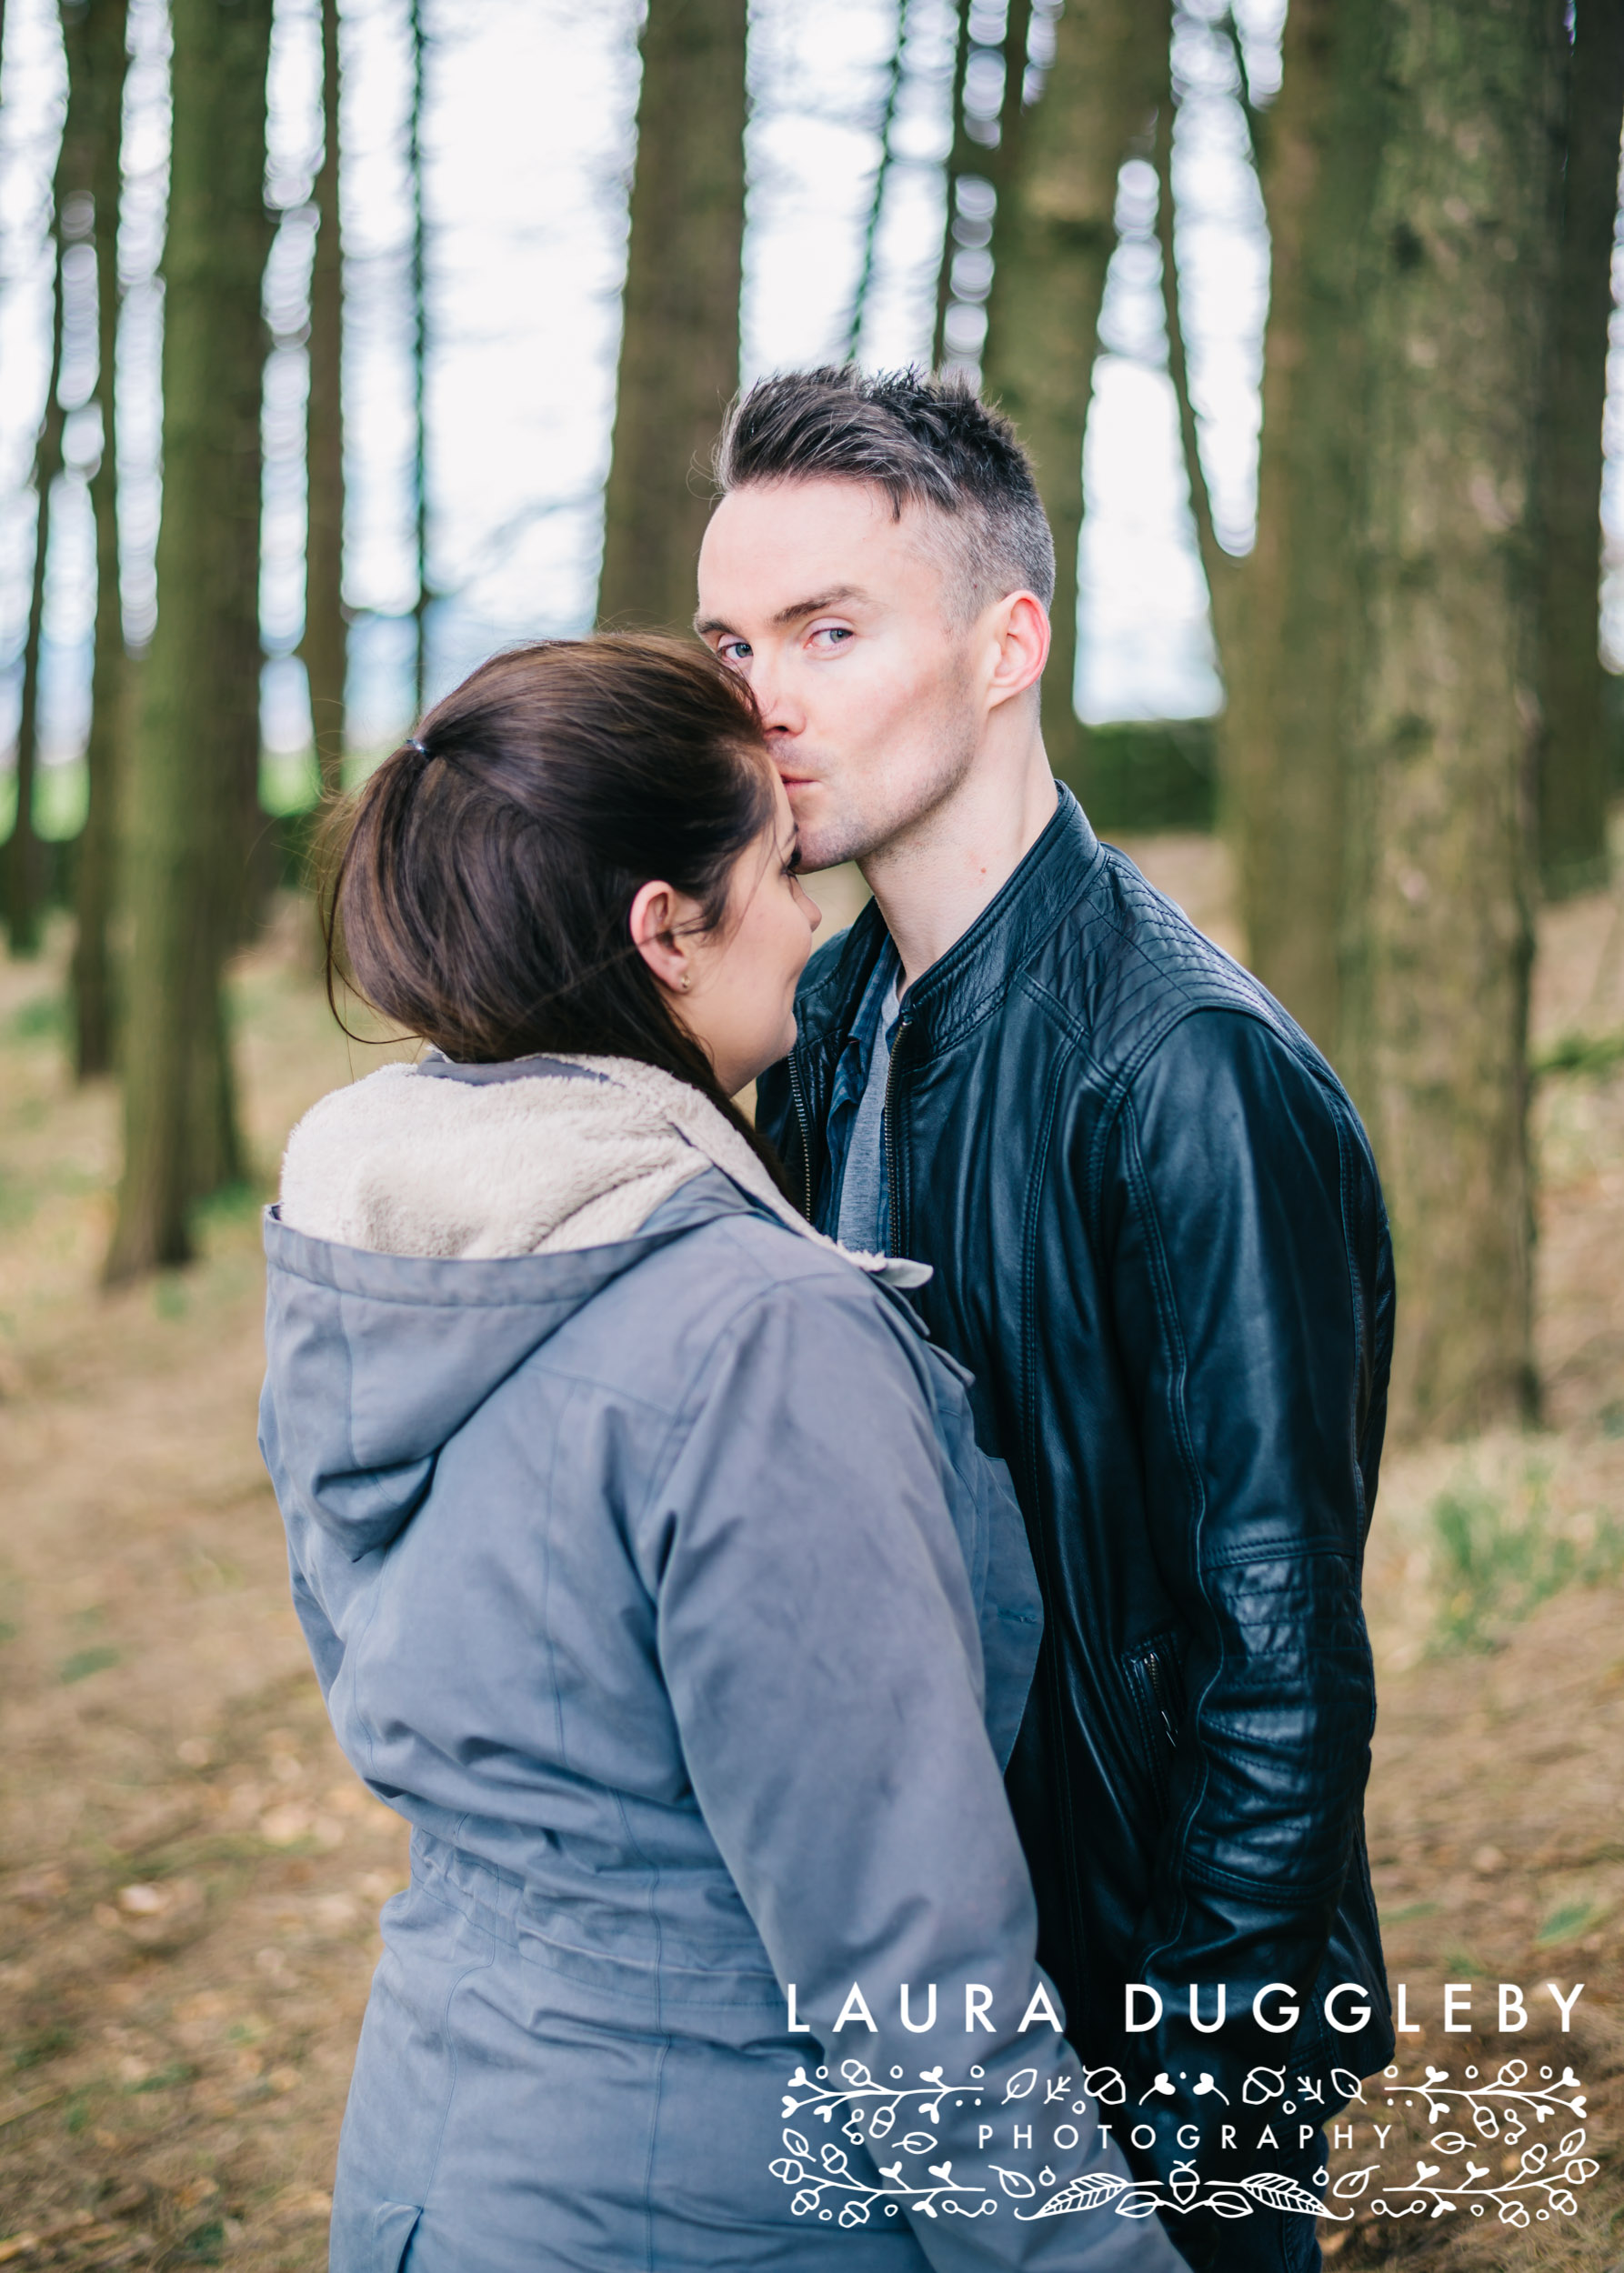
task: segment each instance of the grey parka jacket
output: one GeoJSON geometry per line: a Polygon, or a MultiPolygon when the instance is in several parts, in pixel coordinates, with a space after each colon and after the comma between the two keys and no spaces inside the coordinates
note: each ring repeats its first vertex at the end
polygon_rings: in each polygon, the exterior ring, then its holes
{"type": "Polygon", "coordinates": [[[1168,2273],[1178,2262],[1155,2222],[1112,2214],[1128,2179],[1068,2046],[1048,2024],[1019,2027],[1038,1988],[1034,1902],[999,1776],[1022,1711],[1039,1630],[1034,1578],[1008,1487],[975,1449],[962,1384],[897,1302],[846,1261],[776,1223],[714,1167],[663,1204],[634,1239],[576,1252],[453,1261],[369,1253],[299,1235],[269,1212],[268,1361],[261,1441],[287,1527],[294,1594],[340,1742],[360,1775],[413,1825],[411,1887],[390,1902],[338,2159],[331,2259],[335,2273],[563,2273],[651,2268],[963,2268],[1015,2266],[1168,2273]],[[1107,2199],[1083,2214],[1031,2214],[1077,2181],[1107,2199]],[[936,1984],[936,2028],[901,2026],[903,1984],[917,2024],[936,1984]],[[977,1985],[991,2024],[966,2024],[966,1985],[977,1985]],[[834,2028],[857,1983],[870,2018],[834,2028]],[[1040,2130],[1033,2153],[1011,2149],[1014,2124],[1040,2130]]]}

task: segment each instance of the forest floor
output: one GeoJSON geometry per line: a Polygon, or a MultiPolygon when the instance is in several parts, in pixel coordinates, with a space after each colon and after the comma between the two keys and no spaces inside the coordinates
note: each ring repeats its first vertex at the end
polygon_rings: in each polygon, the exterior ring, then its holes
{"type": "MultiPolygon", "coordinates": [[[[327,2192],[354,2042],[377,1948],[376,1909],[405,1877],[405,1831],[356,1782],[333,1745],[288,1601],[282,1531],[255,1446],[262,1296],[257,1211],[290,1122],[320,1093],[377,1060],[336,1034],[312,976],[306,914],[292,905],[234,976],[244,1106],[256,1182],[208,1212],[195,1266],[110,1295],[97,1288],[117,1149],[115,1098],[105,1084],[76,1093],[63,1070],[63,937],[37,964],[0,966],[0,2267],[185,2267],[224,2262],[250,2273],[296,2273],[325,2264],[327,2192]]],[[[1432,2063],[1491,2075],[1509,2056],[1583,2078],[1599,2175],[1579,2189],[1578,2215],[1514,2229],[1458,2211],[1436,2220],[1402,2214],[1415,2195],[1388,2182],[1388,2216],[1321,2229],[1338,2265],[1624,2269],[1624,898],[1597,896],[1546,914],[1538,980],[1539,1351],[1546,1408],[1540,1431],[1388,1456],[1366,1586],[1382,1690],[1368,1825],[1391,1969],[1422,2032],[1404,2038],[1398,2082],[1366,2088],[1372,2117],[1432,2063]],[[1530,2026],[1514,2038],[1493,2035],[1495,1983],[1525,1988],[1530,2026]],[[1442,1983],[1471,1982],[1474,2035],[1441,2033],[1442,1983]],[[1546,1983],[1586,1986],[1562,2036],[1546,1983]]],[[[1222,851],[1207,839],[1165,837],[1133,847],[1155,877],[1228,945],[1228,888],[1222,851]]],[[[1481,2184],[1515,2180],[1523,2161],[1501,2130],[1481,2184]]],[[[1398,2134],[1378,2159],[1388,2174],[1408,2173],[1398,2134]]],[[[1370,2160],[1363,2128],[1338,2169],[1370,2160]]]]}

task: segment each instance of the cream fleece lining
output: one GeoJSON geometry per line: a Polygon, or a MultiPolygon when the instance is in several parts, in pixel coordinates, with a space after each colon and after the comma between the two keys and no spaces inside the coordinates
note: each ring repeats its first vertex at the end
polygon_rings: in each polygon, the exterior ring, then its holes
{"type": "MultiPolygon", "coordinates": [[[[597,1079],[544,1074],[474,1084],[396,1063],[322,1099],[297,1123],[284,1156],[280,1198],[283,1220],[301,1234],[369,1251],[418,1257],[482,1258],[577,1250],[631,1238],[661,1204],[713,1165],[791,1229],[833,1250],[778,1192],[750,1147],[711,1104],[687,1084],[636,1060],[559,1055],[555,1058],[597,1079]]],[[[860,1267],[897,1286],[919,1286],[931,1275],[927,1267],[890,1258],[847,1255],[860,1267]]]]}

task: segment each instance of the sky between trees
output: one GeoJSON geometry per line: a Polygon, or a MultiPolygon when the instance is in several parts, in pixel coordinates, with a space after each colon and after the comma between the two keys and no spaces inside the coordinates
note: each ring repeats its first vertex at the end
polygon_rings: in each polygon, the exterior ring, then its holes
{"type": "MultiPolygon", "coordinates": [[[[638,77],[637,0],[580,7],[491,0],[476,16],[430,5],[424,142],[428,234],[430,555],[435,582],[458,589],[431,614],[429,684],[443,685],[505,636],[579,629],[592,619],[611,421],[638,77]]],[[[1131,160],[1124,172],[1088,437],[1080,583],[1078,706],[1088,719],[1202,716],[1219,699],[1166,356],[1151,168],[1131,160]]],[[[356,0],[343,10],[348,536],[353,744],[386,747],[410,708],[410,413],[405,225],[408,34],[405,0],[356,0]]],[[[741,364],[745,375],[843,353],[875,168],[897,19],[889,0],[760,0],[753,11],[741,364]]],[[[1221,535],[1238,552],[1251,542],[1268,245],[1229,44],[1198,7],[1182,19],[1175,59],[1181,97],[1175,165],[1192,379],[1221,535]]],[[[281,215],[268,271],[264,550],[265,726],[276,795],[296,796],[309,717],[296,646],[304,609],[304,419],[312,172],[320,146],[318,23],[313,0],[280,0],[272,54],[267,195],[281,215]]],[[[46,369],[51,177],[64,82],[55,0],[7,0],[0,133],[0,747],[14,736],[32,532],[24,503],[46,369]]],[[[165,159],[168,127],[165,12],[155,0],[133,0],[120,265],[126,289],[120,338],[123,589],[126,630],[139,640],[153,613],[165,159]]],[[[867,362],[901,363],[927,356],[947,133],[952,11],[939,0],[911,0],[887,185],[859,350],[867,362]]],[[[47,603],[42,726],[66,818],[85,721],[94,553],[81,467],[100,446],[95,411],[70,422],[47,603]]],[[[1624,666],[1624,346],[1612,354],[1604,642],[1624,666]]],[[[1254,0],[1239,13],[1253,99],[1278,81],[1282,0],[1254,0]]]]}

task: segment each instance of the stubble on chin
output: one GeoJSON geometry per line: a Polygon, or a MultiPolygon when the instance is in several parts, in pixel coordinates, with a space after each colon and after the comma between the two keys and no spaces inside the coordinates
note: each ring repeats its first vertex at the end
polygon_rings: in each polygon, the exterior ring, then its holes
{"type": "Polygon", "coordinates": [[[849,816],[833,816],[813,824],[798,823],[799,872],[805,875],[821,874],[852,862],[861,862],[875,847],[861,824],[849,816]]]}
{"type": "Polygon", "coordinates": [[[878,760],[869,772],[869,795],[842,795],[827,781],[817,782],[812,794],[793,801],[803,870],[812,874],[853,862],[904,857],[929,834],[931,821],[962,785],[973,764],[977,746],[973,726],[960,716],[945,718],[927,755],[915,751],[892,773],[878,760]]]}

